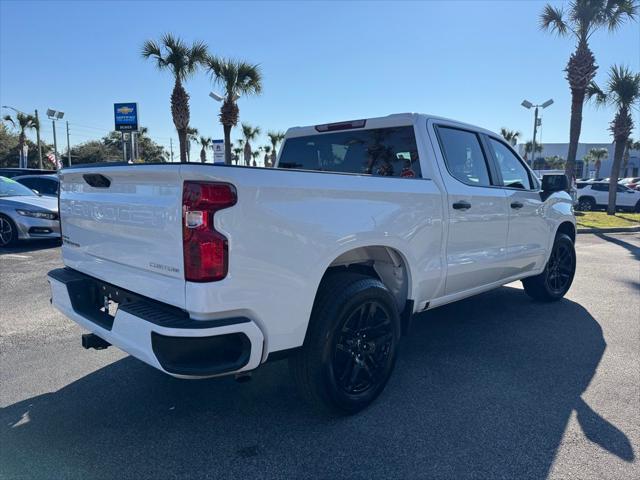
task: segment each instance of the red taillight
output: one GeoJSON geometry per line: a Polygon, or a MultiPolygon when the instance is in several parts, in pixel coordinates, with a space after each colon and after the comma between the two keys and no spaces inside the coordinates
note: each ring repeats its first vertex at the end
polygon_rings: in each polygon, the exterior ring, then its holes
{"type": "Polygon", "coordinates": [[[215,230],[214,223],[214,212],[233,206],[237,200],[236,190],[233,185],[222,183],[213,183],[190,181],[185,181],[183,192],[183,243],[185,280],[195,282],[209,282],[223,279],[228,273],[228,244],[225,236],[215,230]]]}

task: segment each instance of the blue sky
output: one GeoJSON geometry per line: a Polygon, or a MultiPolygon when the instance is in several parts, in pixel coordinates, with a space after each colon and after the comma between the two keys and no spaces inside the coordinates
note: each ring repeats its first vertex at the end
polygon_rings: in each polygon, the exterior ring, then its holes
{"type": "MultiPolygon", "coordinates": [[[[106,134],[113,124],[113,102],[138,101],[141,121],[160,144],[168,145],[171,136],[177,152],[177,139],[170,115],[169,98],[173,83],[169,73],[158,72],[152,63],[140,57],[142,41],[170,31],[188,40],[205,40],[213,54],[242,58],[262,65],[264,77],[263,95],[239,100],[241,120],[268,130],[409,111],[426,112],[457,119],[495,130],[503,126],[522,131],[525,141],[532,136],[533,113],[519,106],[524,97],[539,104],[552,97],[556,103],[543,112],[542,143],[568,141],[570,95],[563,69],[574,46],[570,39],[559,39],[540,31],[536,21],[545,1],[366,2],[237,2],[231,3],[152,1],[141,2],[55,1],[0,1],[0,105],[10,105],[26,111],[38,108],[42,115],[48,107],[63,110],[71,126],[72,145],[106,134]]],[[[597,78],[602,82],[611,63],[625,63],[637,72],[640,68],[640,26],[628,23],[614,35],[599,31],[590,42],[600,67],[597,78]]],[[[208,136],[223,138],[217,116],[219,105],[207,96],[212,84],[203,71],[185,85],[191,96],[191,124],[208,136]]],[[[612,111],[585,106],[581,142],[608,142],[612,111]]],[[[48,142],[52,137],[50,122],[44,122],[43,135],[48,142]]],[[[58,130],[59,145],[66,146],[62,123],[58,130]]],[[[231,138],[240,137],[236,129],[231,138]]]]}

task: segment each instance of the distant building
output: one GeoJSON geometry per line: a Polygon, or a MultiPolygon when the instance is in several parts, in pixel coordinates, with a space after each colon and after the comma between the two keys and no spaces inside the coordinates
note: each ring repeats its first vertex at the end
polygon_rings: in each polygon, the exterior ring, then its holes
{"type": "MultiPolygon", "coordinates": [[[[595,172],[595,167],[593,162],[589,163],[589,172],[587,172],[583,160],[590,149],[594,148],[603,148],[608,150],[608,154],[607,158],[603,159],[600,170],[600,177],[609,177],[613,163],[614,149],[614,143],[579,143],[576,158],[576,176],[579,178],[586,178],[594,176],[595,172]]],[[[568,151],[568,143],[544,143],[542,152],[536,152],[535,158],[537,162],[543,162],[545,158],[549,157],[558,156],[566,160],[568,151]]],[[[620,172],[620,178],[640,176],[640,150],[631,150],[629,153],[629,160],[625,169],[624,160],[620,172]]],[[[518,144],[517,149],[521,156],[525,158],[525,144],[518,144]]]]}

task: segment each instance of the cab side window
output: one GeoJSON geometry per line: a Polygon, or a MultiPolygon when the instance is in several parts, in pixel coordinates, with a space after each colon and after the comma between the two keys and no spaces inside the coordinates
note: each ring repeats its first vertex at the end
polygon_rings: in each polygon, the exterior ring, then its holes
{"type": "Polygon", "coordinates": [[[501,173],[503,180],[504,187],[527,190],[531,190],[533,187],[528,171],[514,153],[505,145],[501,142],[493,138],[489,138],[489,142],[493,150],[496,160],[498,168],[501,173]]]}
{"type": "Polygon", "coordinates": [[[490,186],[491,184],[487,163],[477,134],[469,131],[446,127],[438,126],[437,131],[446,165],[447,169],[452,176],[463,183],[474,186],[490,186]]]}

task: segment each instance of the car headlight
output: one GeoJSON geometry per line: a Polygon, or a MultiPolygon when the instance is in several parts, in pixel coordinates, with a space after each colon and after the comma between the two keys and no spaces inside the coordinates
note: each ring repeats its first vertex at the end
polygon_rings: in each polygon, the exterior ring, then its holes
{"type": "Polygon", "coordinates": [[[42,211],[35,211],[20,209],[16,209],[17,213],[23,216],[52,220],[56,220],[59,216],[55,213],[42,211]]]}

